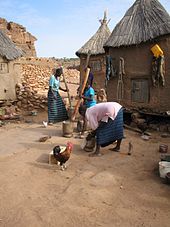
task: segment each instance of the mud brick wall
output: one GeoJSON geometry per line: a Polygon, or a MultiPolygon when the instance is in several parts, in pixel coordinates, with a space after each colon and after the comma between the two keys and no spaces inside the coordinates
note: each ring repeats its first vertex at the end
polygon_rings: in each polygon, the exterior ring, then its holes
{"type": "Polygon", "coordinates": [[[14,22],[9,22],[5,19],[4,18],[0,18],[0,29],[13,41],[15,45],[25,53],[25,56],[36,56],[36,51],[35,46],[34,44],[37,39],[31,33],[27,32],[26,28],[23,26],[14,22]]]}

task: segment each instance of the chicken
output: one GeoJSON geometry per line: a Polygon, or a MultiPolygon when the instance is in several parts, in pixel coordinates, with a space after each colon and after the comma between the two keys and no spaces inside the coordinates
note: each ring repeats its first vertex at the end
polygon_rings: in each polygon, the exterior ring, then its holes
{"type": "Polygon", "coordinates": [[[141,131],[142,135],[144,135],[146,130],[149,128],[149,120],[147,119],[141,118],[140,114],[138,113],[133,113],[131,117],[132,117],[132,121],[136,124],[137,128],[139,128],[141,131]]]}
{"type": "Polygon", "coordinates": [[[139,124],[137,124],[137,126],[142,132],[143,135],[145,132],[148,128],[148,126],[146,122],[145,123],[139,124]]]}
{"type": "Polygon", "coordinates": [[[138,120],[137,122],[137,126],[141,131],[143,136],[145,133],[145,132],[148,128],[149,127],[148,122],[144,121],[145,122],[142,122],[138,120]]]}
{"type": "Polygon", "coordinates": [[[68,160],[70,157],[71,153],[73,149],[73,144],[70,142],[68,142],[66,147],[64,151],[61,151],[61,147],[59,146],[58,145],[53,148],[53,154],[55,159],[59,162],[61,169],[62,170],[66,169],[66,165],[65,164],[68,160]]]}

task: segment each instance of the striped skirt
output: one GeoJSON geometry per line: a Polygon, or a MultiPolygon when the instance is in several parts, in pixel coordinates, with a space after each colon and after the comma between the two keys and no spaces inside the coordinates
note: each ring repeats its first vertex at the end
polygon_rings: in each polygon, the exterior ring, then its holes
{"type": "Polygon", "coordinates": [[[123,138],[123,109],[120,109],[115,119],[113,120],[109,118],[108,122],[107,123],[103,122],[102,123],[98,128],[96,134],[96,138],[97,144],[98,144],[102,147],[108,146],[108,145],[113,143],[115,141],[123,138]]]}
{"type": "Polygon", "coordinates": [[[68,119],[68,116],[67,111],[64,104],[62,99],[58,91],[54,92],[54,93],[56,97],[56,100],[53,95],[53,94],[49,89],[48,94],[48,122],[51,123],[55,123],[63,121],[68,119]]]}

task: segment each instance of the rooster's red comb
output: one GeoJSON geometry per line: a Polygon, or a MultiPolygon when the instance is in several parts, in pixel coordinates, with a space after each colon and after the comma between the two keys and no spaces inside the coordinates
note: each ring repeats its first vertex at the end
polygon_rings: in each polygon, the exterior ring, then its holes
{"type": "Polygon", "coordinates": [[[73,148],[73,143],[69,142],[67,142],[67,146],[71,146],[69,147],[73,148]]]}

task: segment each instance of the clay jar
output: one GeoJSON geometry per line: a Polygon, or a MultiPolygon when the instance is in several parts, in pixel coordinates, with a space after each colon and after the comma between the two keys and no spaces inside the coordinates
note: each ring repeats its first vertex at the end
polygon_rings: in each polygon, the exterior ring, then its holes
{"type": "Polygon", "coordinates": [[[162,153],[167,153],[168,149],[168,145],[164,144],[161,144],[159,147],[159,152],[162,153]]]}

